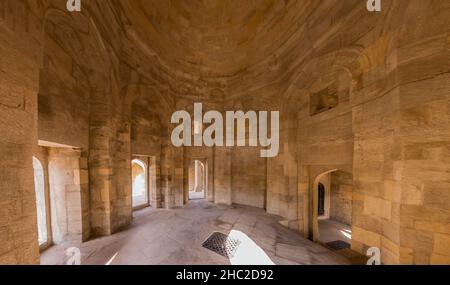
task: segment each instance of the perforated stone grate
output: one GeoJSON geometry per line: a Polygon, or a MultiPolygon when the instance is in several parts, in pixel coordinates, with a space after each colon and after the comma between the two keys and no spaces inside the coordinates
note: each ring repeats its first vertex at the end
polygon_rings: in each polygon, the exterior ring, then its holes
{"type": "Polygon", "coordinates": [[[326,243],[327,246],[333,250],[341,250],[350,248],[351,246],[350,244],[344,241],[340,240],[336,241],[334,241],[332,242],[326,243]]]}
{"type": "Polygon", "coordinates": [[[202,245],[203,247],[208,249],[216,253],[225,257],[232,258],[235,254],[241,242],[238,240],[230,237],[224,234],[219,232],[214,232],[202,245]]]}

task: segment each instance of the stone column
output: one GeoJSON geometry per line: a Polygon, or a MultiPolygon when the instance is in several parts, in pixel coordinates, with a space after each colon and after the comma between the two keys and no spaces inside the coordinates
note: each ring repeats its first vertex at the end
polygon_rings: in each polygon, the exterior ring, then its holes
{"type": "Polygon", "coordinates": [[[151,207],[156,208],[161,208],[163,207],[162,202],[163,197],[161,193],[162,182],[161,179],[161,164],[159,156],[157,157],[152,157],[148,160],[150,161],[149,168],[149,176],[150,198],[150,203],[151,207]]]}
{"type": "MultiPolygon", "coordinates": [[[[39,251],[36,219],[36,199],[33,180],[32,153],[33,148],[37,143],[37,97],[39,85],[39,64],[41,53],[41,35],[40,30],[41,24],[36,16],[28,17],[29,9],[25,1],[8,1],[0,6],[0,132],[0,197],[0,264],[39,264],[39,251]],[[33,27],[32,32],[28,30],[33,27]]],[[[39,11],[34,11],[38,15],[39,11]]]]}
{"type": "Polygon", "coordinates": [[[131,180],[131,151],[130,122],[129,113],[123,105],[123,96],[115,92],[109,93],[105,91],[111,83],[109,78],[105,75],[94,74],[99,77],[91,80],[100,85],[93,89],[91,96],[89,165],[89,171],[91,207],[91,220],[92,232],[94,236],[110,235],[128,225],[132,221],[131,180]]]}
{"type": "Polygon", "coordinates": [[[215,203],[221,204],[232,205],[231,190],[231,152],[228,148],[224,147],[215,147],[214,152],[214,199],[215,203]]]}
{"type": "Polygon", "coordinates": [[[298,190],[299,184],[298,179],[297,134],[297,120],[296,115],[298,111],[296,107],[296,102],[289,102],[281,112],[280,133],[280,148],[278,156],[267,159],[267,194],[266,199],[267,203],[266,207],[268,213],[276,214],[284,217],[289,228],[297,230],[303,231],[303,227],[299,227],[299,220],[303,220],[303,214],[298,212],[298,190]]]}
{"type": "Polygon", "coordinates": [[[91,211],[91,224],[93,236],[102,236],[112,234],[111,225],[111,194],[113,185],[112,176],[113,175],[112,162],[110,155],[111,144],[110,139],[112,136],[112,126],[107,122],[109,106],[105,104],[101,94],[99,94],[100,99],[93,101],[91,98],[90,130],[89,168],[90,197],[91,211]]]}
{"type": "Polygon", "coordinates": [[[173,190],[171,186],[173,179],[173,172],[172,174],[173,166],[172,168],[173,162],[173,156],[171,147],[167,137],[162,140],[163,142],[161,154],[161,192],[163,199],[163,204],[166,209],[170,209],[174,203],[174,199],[173,190]]]}

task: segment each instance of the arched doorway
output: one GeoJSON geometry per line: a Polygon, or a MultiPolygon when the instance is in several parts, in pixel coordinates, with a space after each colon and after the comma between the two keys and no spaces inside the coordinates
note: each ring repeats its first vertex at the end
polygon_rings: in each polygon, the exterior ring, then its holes
{"type": "Polygon", "coordinates": [[[33,157],[34,181],[36,198],[37,218],[38,232],[38,236],[39,246],[45,246],[48,242],[48,237],[47,214],[47,207],[45,191],[45,184],[44,169],[41,162],[35,157],[33,157]]]}
{"type": "Polygon", "coordinates": [[[206,165],[202,162],[198,160],[194,160],[189,167],[189,200],[197,200],[206,198],[206,187],[207,181],[206,177],[207,173],[206,169],[206,165]]]}
{"type": "Polygon", "coordinates": [[[146,164],[142,161],[138,159],[134,159],[132,162],[132,207],[135,209],[144,207],[149,205],[149,198],[147,178],[147,173],[148,173],[146,164]]]}
{"type": "Polygon", "coordinates": [[[318,188],[318,216],[319,218],[325,216],[325,186],[321,183],[319,183],[318,188]]]}
{"type": "Polygon", "coordinates": [[[321,174],[317,176],[314,182],[313,213],[313,240],[322,243],[334,250],[346,249],[351,247],[352,230],[351,227],[352,203],[352,174],[336,169],[321,174]]]}

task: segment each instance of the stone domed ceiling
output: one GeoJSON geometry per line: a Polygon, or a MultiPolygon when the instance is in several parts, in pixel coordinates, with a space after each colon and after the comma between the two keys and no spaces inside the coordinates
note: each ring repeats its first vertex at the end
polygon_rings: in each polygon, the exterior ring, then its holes
{"type": "Polygon", "coordinates": [[[228,77],[236,74],[261,61],[272,54],[298,30],[299,20],[307,18],[307,14],[318,1],[307,0],[303,1],[277,0],[167,0],[132,0],[119,2],[130,27],[167,65],[180,71],[199,76],[212,77],[228,77]]]}

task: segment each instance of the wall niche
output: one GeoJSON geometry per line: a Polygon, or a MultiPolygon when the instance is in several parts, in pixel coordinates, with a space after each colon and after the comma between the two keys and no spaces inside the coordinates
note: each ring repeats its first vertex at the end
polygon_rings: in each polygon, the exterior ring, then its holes
{"type": "Polygon", "coordinates": [[[339,102],[338,90],[336,82],[334,82],[321,90],[310,95],[310,115],[313,116],[318,114],[332,109],[338,106],[339,102]]]}

